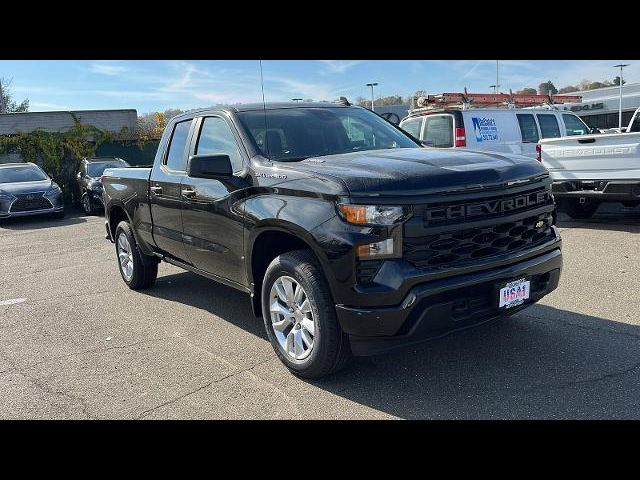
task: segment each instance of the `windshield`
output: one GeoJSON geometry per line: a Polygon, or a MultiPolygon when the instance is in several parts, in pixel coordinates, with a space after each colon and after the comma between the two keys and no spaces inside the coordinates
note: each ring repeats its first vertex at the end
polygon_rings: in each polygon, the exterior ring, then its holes
{"type": "Polygon", "coordinates": [[[4,167],[0,168],[0,183],[6,183],[29,182],[47,180],[50,178],[37,166],[27,165],[26,166],[4,167]]]}
{"type": "Polygon", "coordinates": [[[87,175],[91,177],[98,177],[102,175],[107,168],[113,168],[129,166],[126,162],[122,161],[114,161],[112,162],[102,162],[88,163],[87,168],[87,175]]]}
{"type": "Polygon", "coordinates": [[[310,157],[370,150],[393,148],[416,148],[420,146],[407,135],[377,115],[367,110],[359,108],[328,107],[318,108],[310,107],[251,111],[238,113],[238,117],[262,154],[271,160],[286,161],[300,160],[310,157]]]}

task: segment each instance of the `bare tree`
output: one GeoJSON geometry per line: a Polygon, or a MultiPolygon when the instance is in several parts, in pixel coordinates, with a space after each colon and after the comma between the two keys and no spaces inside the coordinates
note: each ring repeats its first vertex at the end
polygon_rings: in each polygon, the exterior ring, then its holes
{"type": "Polygon", "coordinates": [[[29,108],[29,100],[25,99],[19,104],[14,101],[10,90],[10,86],[13,80],[11,79],[0,78],[0,113],[28,112],[29,108]]]}

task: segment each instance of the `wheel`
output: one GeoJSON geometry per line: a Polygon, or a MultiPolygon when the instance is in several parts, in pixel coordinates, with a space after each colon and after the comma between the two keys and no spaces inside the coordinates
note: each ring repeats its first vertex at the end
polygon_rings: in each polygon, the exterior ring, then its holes
{"type": "Polygon", "coordinates": [[[564,210],[571,218],[576,219],[587,219],[592,217],[596,212],[599,206],[599,202],[587,199],[585,203],[579,203],[579,199],[563,199],[562,205],[564,210]]]}
{"type": "Polygon", "coordinates": [[[127,222],[123,221],[117,225],[115,237],[116,239],[115,244],[119,269],[122,277],[128,287],[134,290],[149,288],[155,283],[157,277],[158,267],[158,259],[145,255],[139,250],[130,226],[127,222]]]}
{"type": "Polygon", "coordinates": [[[52,214],[53,218],[57,219],[61,219],[65,217],[65,210],[63,210],[59,212],[56,212],[52,214]]]}
{"type": "Polygon", "coordinates": [[[266,271],[261,293],[263,317],[268,337],[279,359],[295,374],[301,377],[313,379],[322,377],[338,370],[344,366],[351,357],[348,336],[342,332],[336,317],[335,307],[332,301],[327,283],[311,252],[304,250],[283,253],[273,260],[266,271]]]}
{"type": "Polygon", "coordinates": [[[93,212],[93,208],[91,202],[91,200],[88,194],[84,194],[81,201],[82,207],[83,210],[86,215],[91,215],[93,212]]]}

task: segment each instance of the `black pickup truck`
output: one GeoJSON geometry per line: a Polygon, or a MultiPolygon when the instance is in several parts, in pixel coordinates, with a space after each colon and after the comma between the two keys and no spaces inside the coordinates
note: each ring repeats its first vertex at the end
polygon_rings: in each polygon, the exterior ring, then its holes
{"type": "Polygon", "coordinates": [[[548,171],[538,162],[524,157],[463,150],[445,150],[425,147],[398,127],[365,108],[329,103],[247,105],[194,111],[172,118],[165,130],[152,168],[107,169],[103,179],[107,237],[114,242],[121,276],[132,290],[153,286],[161,259],[250,294],[255,315],[263,317],[266,331],[278,357],[297,375],[314,379],[340,369],[352,355],[367,355],[467,328],[522,310],[557,287],[562,267],[561,242],[555,223],[555,208],[548,171]]]}

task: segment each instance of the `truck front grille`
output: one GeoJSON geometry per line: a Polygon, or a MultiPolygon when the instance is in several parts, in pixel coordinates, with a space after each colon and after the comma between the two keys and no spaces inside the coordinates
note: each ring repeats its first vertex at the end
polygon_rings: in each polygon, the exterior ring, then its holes
{"type": "Polygon", "coordinates": [[[42,210],[51,209],[53,206],[49,200],[43,196],[43,192],[35,192],[37,193],[20,194],[16,194],[17,199],[11,204],[10,213],[16,213],[21,212],[42,210]]]}
{"type": "Polygon", "coordinates": [[[528,249],[544,243],[554,238],[552,212],[547,212],[542,214],[530,216],[516,221],[498,223],[479,228],[460,228],[434,235],[411,237],[404,237],[404,258],[418,269],[449,268],[464,266],[477,260],[528,249]]]}

